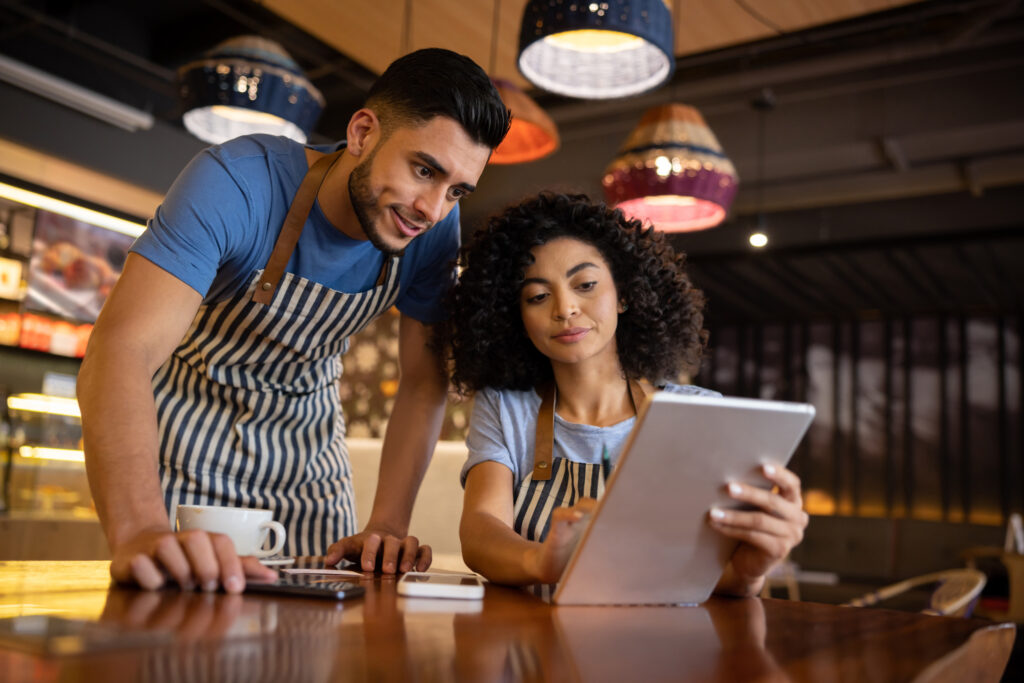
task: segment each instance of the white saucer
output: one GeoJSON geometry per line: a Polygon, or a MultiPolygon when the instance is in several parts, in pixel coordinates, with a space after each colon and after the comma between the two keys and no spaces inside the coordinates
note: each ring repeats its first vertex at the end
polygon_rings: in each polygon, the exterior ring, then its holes
{"type": "Polygon", "coordinates": [[[258,561],[265,566],[285,566],[295,564],[295,558],[293,557],[271,556],[273,557],[261,558],[258,561]]]}

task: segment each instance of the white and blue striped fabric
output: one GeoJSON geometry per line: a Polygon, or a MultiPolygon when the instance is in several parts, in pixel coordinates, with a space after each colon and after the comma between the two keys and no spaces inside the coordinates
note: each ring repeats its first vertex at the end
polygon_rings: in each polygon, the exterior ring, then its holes
{"type": "Polygon", "coordinates": [[[382,284],[362,293],[347,294],[286,272],[269,307],[251,300],[262,270],[255,273],[247,289],[229,300],[200,308],[186,336],[153,379],[159,434],[159,470],[167,507],[173,524],[177,504],[208,504],[270,509],[287,530],[286,555],[323,555],[331,543],[358,530],[338,384],[342,374],[341,354],[348,348],[349,338],[392,305],[398,294],[399,258],[385,260],[382,284]]]}

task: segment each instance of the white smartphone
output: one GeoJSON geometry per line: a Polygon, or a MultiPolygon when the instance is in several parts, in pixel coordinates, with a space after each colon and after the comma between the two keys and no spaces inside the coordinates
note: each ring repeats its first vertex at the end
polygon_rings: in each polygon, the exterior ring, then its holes
{"type": "Polygon", "coordinates": [[[476,575],[409,572],[401,577],[397,585],[398,594],[409,597],[447,598],[480,600],[484,597],[484,585],[476,575]]]}

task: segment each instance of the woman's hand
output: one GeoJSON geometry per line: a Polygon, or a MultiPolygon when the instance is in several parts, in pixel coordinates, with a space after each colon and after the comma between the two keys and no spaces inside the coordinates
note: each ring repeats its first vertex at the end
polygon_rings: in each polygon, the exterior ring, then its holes
{"type": "Polygon", "coordinates": [[[751,596],[759,591],[769,570],[788,555],[791,549],[800,543],[809,518],[802,508],[801,485],[799,477],[786,468],[773,465],[764,465],[761,472],[774,486],[772,491],[735,482],[728,485],[728,493],[734,500],[755,506],[756,510],[729,510],[714,508],[709,512],[709,522],[717,531],[740,542],[719,585],[720,591],[751,596]]]}
{"type": "Polygon", "coordinates": [[[594,498],[581,498],[571,507],[559,507],[552,511],[549,530],[545,540],[534,549],[530,563],[537,583],[555,583],[560,579],[583,531],[589,522],[591,515],[597,504],[594,498]]]}

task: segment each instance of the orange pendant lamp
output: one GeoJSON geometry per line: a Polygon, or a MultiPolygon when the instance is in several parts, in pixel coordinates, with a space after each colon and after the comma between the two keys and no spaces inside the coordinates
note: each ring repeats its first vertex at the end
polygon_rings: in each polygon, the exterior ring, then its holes
{"type": "Polygon", "coordinates": [[[533,99],[515,85],[502,79],[492,78],[500,96],[512,115],[510,130],[504,140],[494,151],[489,162],[493,164],[515,164],[533,161],[546,157],[558,149],[560,141],[556,125],[553,121],[533,99]]]}

